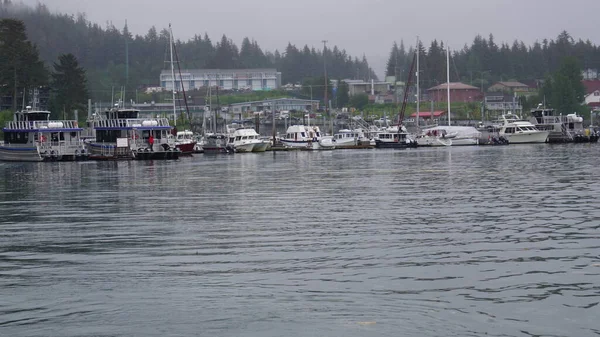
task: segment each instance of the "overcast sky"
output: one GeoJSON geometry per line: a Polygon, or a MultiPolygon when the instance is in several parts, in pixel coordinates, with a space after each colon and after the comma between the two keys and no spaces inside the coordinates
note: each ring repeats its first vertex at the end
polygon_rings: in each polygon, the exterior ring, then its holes
{"type": "Polygon", "coordinates": [[[447,41],[452,48],[461,48],[466,43],[470,44],[476,34],[493,34],[497,43],[518,39],[530,44],[536,40],[553,39],[563,30],[567,30],[574,38],[588,39],[600,45],[600,0],[573,0],[569,1],[539,0],[340,0],[166,0],[21,0],[27,4],[45,3],[50,10],[68,13],[85,13],[90,21],[103,24],[110,20],[116,27],[122,28],[126,19],[132,33],[144,35],[153,24],[160,30],[172,22],[175,39],[187,40],[195,34],[207,32],[215,43],[224,33],[240,46],[242,39],[247,36],[255,39],[264,50],[283,50],[289,42],[300,47],[306,44],[320,48],[323,40],[329,40],[328,45],[336,45],[354,56],[366,55],[369,62],[379,76],[383,74],[392,43],[403,39],[407,47],[415,44],[416,36],[420,36],[426,46],[434,39],[447,41]]]}

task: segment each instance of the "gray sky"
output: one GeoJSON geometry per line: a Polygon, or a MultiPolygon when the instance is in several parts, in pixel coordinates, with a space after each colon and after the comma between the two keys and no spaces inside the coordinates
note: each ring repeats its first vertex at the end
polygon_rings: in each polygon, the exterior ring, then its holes
{"type": "Polygon", "coordinates": [[[130,29],[134,34],[145,34],[153,24],[160,30],[172,22],[175,39],[187,40],[195,34],[207,32],[214,42],[225,34],[239,45],[245,36],[255,39],[264,50],[283,50],[289,41],[300,48],[306,44],[320,48],[323,40],[329,40],[328,45],[335,45],[346,50],[350,55],[360,57],[365,54],[378,75],[382,76],[393,41],[404,40],[406,46],[414,45],[418,34],[427,47],[432,39],[447,41],[452,48],[461,48],[466,43],[470,44],[475,36],[493,34],[497,43],[519,39],[528,44],[545,38],[554,39],[562,30],[566,30],[575,38],[589,39],[596,44],[600,44],[600,36],[597,32],[600,0],[572,0],[567,2],[550,0],[357,0],[218,0],[214,1],[190,0],[21,0],[27,4],[45,3],[50,10],[73,14],[84,12],[89,20],[102,24],[109,21],[119,28],[123,28],[126,18],[130,29]]]}

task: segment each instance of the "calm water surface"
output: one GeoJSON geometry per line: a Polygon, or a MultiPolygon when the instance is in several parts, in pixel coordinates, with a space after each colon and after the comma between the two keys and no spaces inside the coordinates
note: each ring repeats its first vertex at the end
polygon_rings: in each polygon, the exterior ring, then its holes
{"type": "Polygon", "coordinates": [[[115,162],[0,164],[0,336],[551,336],[600,336],[600,219],[598,171],[600,145],[539,145],[436,149],[267,153],[188,157],[175,162],[115,162]]]}

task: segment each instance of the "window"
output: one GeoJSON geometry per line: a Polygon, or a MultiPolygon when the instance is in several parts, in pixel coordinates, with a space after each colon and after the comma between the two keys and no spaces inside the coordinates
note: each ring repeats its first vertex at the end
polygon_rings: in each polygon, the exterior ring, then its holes
{"type": "Polygon", "coordinates": [[[600,96],[600,91],[595,91],[594,94],[594,96],[600,96]]]}

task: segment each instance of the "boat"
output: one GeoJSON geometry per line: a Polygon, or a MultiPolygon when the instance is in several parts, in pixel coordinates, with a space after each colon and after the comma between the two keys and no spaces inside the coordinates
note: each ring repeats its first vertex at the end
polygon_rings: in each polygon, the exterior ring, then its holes
{"type": "Polygon", "coordinates": [[[362,129],[342,129],[338,131],[338,133],[334,134],[333,139],[336,148],[348,148],[365,145],[370,145],[370,139],[366,137],[362,129]]]}
{"type": "Polygon", "coordinates": [[[533,143],[543,143],[547,142],[549,131],[545,130],[544,131],[538,130],[536,126],[530,122],[523,120],[516,115],[511,113],[502,115],[501,120],[502,123],[499,129],[499,136],[507,139],[510,144],[533,143]]]}
{"type": "Polygon", "coordinates": [[[234,153],[234,149],[232,145],[228,144],[228,135],[220,133],[213,133],[209,134],[205,137],[205,141],[203,145],[203,154],[229,154],[234,153]]]}
{"type": "Polygon", "coordinates": [[[239,153],[250,152],[265,152],[270,142],[260,139],[260,135],[252,128],[239,127],[238,128],[227,126],[229,137],[228,143],[233,146],[234,150],[239,153]]]}
{"type": "Polygon", "coordinates": [[[181,154],[188,155],[194,153],[196,146],[197,142],[194,138],[193,132],[189,130],[182,131],[177,131],[175,141],[175,146],[180,150],[181,154]]]}
{"type": "Polygon", "coordinates": [[[180,152],[176,147],[174,140],[170,133],[172,128],[166,118],[139,118],[139,109],[123,108],[116,108],[100,113],[94,113],[87,122],[91,132],[91,138],[86,141],[86,145],[90,158],[99,160],[132,159],[140,160],[144,159],[178,159],[180,152]]]}
{"type": "Polygon", "coordinates": [[[0,160],[5,161],[39,162],[44,161],[67,161],[84,160],[89,157],[81,137],[82,129],[75,120],[50,120],[50,111],[34,110],[28,105],[24,111],[19,111],[14,114],[14,120],[6,123],[3,129],[4,143],[0,145],[0,160]]]}
{"type": "Polygon", "coordinates": [[[537,108],[530,111],[532,116],[529,120],[539,131],[549,131],[548,140],[549,143],[584,142],[598,142],[600,135],[591,128],[583,128],[583,118],[574,113],[563,116],[562,114],[558,115],[554,109],[543,108],[541,104],[537,108]]]}
{"type": "Polygon", "coordinates": [[[478,145],[481,137],[482,133],[475,128],[470,126],[435,126],[422,130],[423,139],[424,141],[428,139],[433,143],[441,144],[439,146],[459,146],[478,145]]]}
{"type": "Polygon", "coordinates": [[[374,139],[376,148],[410,148],[417,147],[417,143],[406,130],[404,126],[400,127],[396,126],[390,126],[392,127],[385,128],[376,133],[374,139]]]}
{"type": "Polygon", "coordinates": [[[318,126],[292,125],[287,128],[285,137],[280,138],[280,142],[286,147],[308,149],[312,150],[333,149],[335,146],[332,136],[323,136],[318,126]]]}

